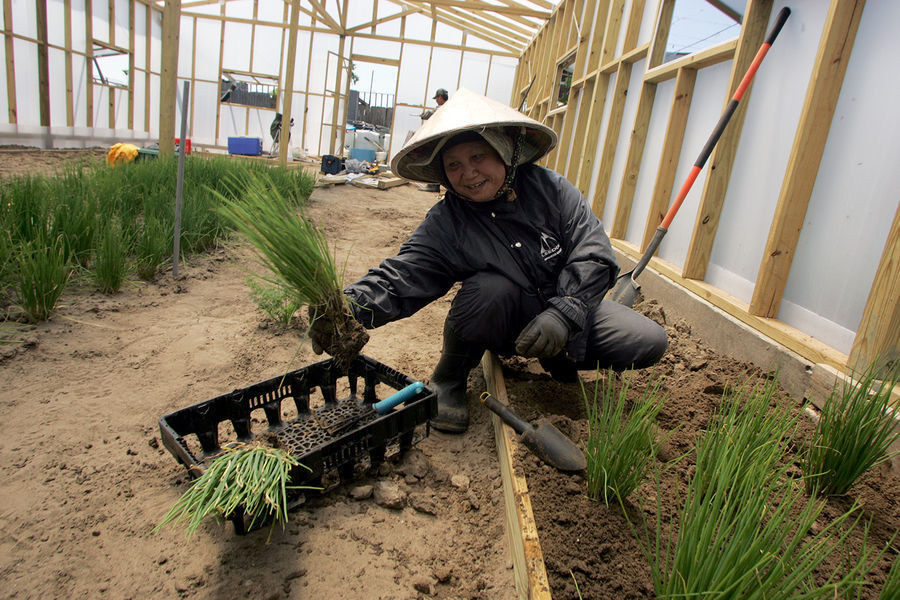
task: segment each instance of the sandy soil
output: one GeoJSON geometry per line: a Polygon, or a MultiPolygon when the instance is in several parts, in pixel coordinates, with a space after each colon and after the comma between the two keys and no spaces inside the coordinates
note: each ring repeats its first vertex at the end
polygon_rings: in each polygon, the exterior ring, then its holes
{"type": "MultiPolygon", "coordinates": [[[[504,528],[503,497],[490,418],[476,400],[485,387],[480,367],[469,378],[473,425],[462,437],[433,432],[405,456],[293,511],[287,530],[235,536],[230,525],[206,524],[189,541],[177,527],[148,534],[187,487],[187,473],[160,444],[157,419],[169,412],[318,361],[298,330],[283,331],[267,321],[249,298],[246,273],[258,269],[247,248],[235,243],[184,264],[177,282],[168,271],[150,283],[134,283],[111,297],[73,286],[51,321],[13,334],[17,342],[0,344],[2,490],[0,494],[0,569],[5,597],[134,598],[477,598],[505,600],[516,597],[504,528]],[[380,505],[373,497],[353,498],[361,485],[395,486],[401,499],[399,509],[380,505]]],[[[573,573],[584,599],[653,598],[649,569],[620,511],[587,500],[581,477],[561,475],[523,454],[518,465],[526,471],[554,599],[576,598],[573,573]]],[[[378,192],[345,185],[315,190],[310,213],[349,257],[346,279],[352,279],[398,249],[437,197],[409,185],[378,192]]],[[[705,425],[724,386],[742,379],[749,366],[716,355],[690,334],[690,327],[651,303],[643,309],[667,327],[671,346],[658,369],[637,374],[635,394],[657,373],[665,374],[668,400],[660,422],[665,429],[679,427],[668,454],[682,454],[705,425]]],[[[412,377],[426,381],[439,355],[443,319],[449,306],[449,295],[411,318],[374,331],[363,353],[412,377]]],[[[580,386],[552,381],[533,360],[513,359],[503,364],[511,401],[527,419],[544,413],[576,440],[586,434],[580,386]]],[[[882,470],[866,479],[858,494],[877,526],[879,544],[900,527],[897,475],[882,470]]],[[[52,171],[60,160],[79,160],[76,154],[0,149],[0,176],[25,170],[52,171]]],[[[655,487],[647,483],[632,508],[638,514],[655,500],[655,487]]],[[[876,586],[894,555],[889,554],[874,575],[876,586]]]]}
{"type": "MultiPolygon", "coordinates": [[[[16,343],[2,343],[0,369],[0,460],[3,485],[0,494],[0,596],[15,598],[452,598],[514,599],[513,573],[504,530],[502,489],[490,421],[483,411],[476,411],[468,434],[456,437],[435,432],[414,447],[414,468],[393,462],[353,485],[393,484],[400,490],[401,508],[382,507],[371,497],[355,500],[347,484],[295,511],[285,531],[276,530],[268,543],[266,530],[236,537],[230,524],[207,523],[189,541],[180,527],[149,534],[187,487],[187,471],[161,446],[157,421],[164,414],[320,360],[297,330],[283,332],[270,324],[249,297],[246,272],[258,269],[248,250],[235,243],[183,265],[177,282],[168,271],[151,283],[135,282],[110,297],[73,285],[52,320],[13,334],[16,343]]],[[[348,256],[347,279],[355,278],[399,247],[437,197],[410,185],[378,192],[345,185],[315,190],[311,211],[348,256]]],[[[412,318],[374,331],[363,353],[416,379],[427,380],[438,357],[449,297],[434,303],[412,318]]],[[[50,173],[60,160],[79,160],[77,151],[43,152],[8,149],[0,153],[0,174],[29,170],[50,173]]],[[[471,376],[474,399],[484,386],[479,367],[471,376]]]]}

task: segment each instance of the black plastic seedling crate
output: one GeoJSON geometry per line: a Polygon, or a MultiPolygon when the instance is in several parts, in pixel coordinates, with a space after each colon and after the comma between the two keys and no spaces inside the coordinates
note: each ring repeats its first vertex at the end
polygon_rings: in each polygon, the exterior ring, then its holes
{"type": "MultiPolygon", "coordinates": [[[[370,465],[376,465],[385,460],[389,452],[404,452],[431,432],[428,422],[437,412],[436,394],[427,387],[413,397],[384,415],[378,415],[371,405],[416,382],[410,377],[360,354],[346,373],[337,372],[331,358],[167,414],[159,419],[161,438],[165,446],[188,470],[192,477],[199,477],[222,446],[235,442],[248,442],[266,431],[277,437],[280,446],[292,454],[304,467],[295,467],[290,474],[290,484],[328,489],[325,479],[347,481],[353,477],[356,467],[368,461],[370,465]],[[344,384],[341,389],[349,391],[347,397],[338,399],[339,380],[344,384]],[[285,414],[288,408],[296,409],[296,416],[287,420],[285,414]],[[321,406],[310,406],[317,387],[320,394],[315,398],[321,406]],[[379,384],[384,384],[380,399],[377,395],[379,384]],[[230,423],[230,435],[222,435],[230,423]],[[363,387],[359,394],[360,379],[363,387]]],[[[247,533],[248,529],[242,513],[231,516],[237,535],[247,533]]],[[[303,500],[299,491],[288,497],[288,509],[294,508],[303,500]]]]}

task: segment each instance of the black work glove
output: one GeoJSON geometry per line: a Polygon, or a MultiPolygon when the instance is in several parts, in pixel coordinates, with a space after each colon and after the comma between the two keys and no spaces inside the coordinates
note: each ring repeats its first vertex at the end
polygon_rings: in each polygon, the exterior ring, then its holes
{"type": "Polygon", "coordinates": [[[524,328],[515,341],[516,352],[523,356],[545,358],[556,356],[565,346],[571,330],[571,325],[562,312],[555,308],[549,307],[539,314],[524,328]]]}

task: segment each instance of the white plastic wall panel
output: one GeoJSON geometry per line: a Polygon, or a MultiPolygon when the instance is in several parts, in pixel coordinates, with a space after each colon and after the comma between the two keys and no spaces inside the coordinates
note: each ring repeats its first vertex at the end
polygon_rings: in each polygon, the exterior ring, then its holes
{"type": "Polygon", "coordinates": [[[484,95],[486,91],[486,87],[488,79],[488,73],[491,63],[490,56],[481,53],[465,52],[462,59],[462,67],[460,73],[459,87],[468,89],[484,95]]]}
{"type": "MultiPolygon", "coordinates": [[[[134,124],[133,128],[135,131],[144,132],[147,126],[145,122],[145,95],[143,92],[145,88],[145,83],[146,79],[144,73],[138,73],[136,77],[136,84],[141,93],[136,92],[133,97],[134,105],[134,124]]],[[[214,139],[214,131],[211,131],[207,138],[210,141],[214,139]]],[[[195,92],[195,88],[200,88],[203,84],[198,83],[192,90],[193,95],[195,92]]]]}
{"type": "Polygon", "coordinates": [[[654,29],[656,25],[656,18],[661,0],[648,0],[645,3],[642,19],[639,31],[637,45],[640,46],[651,42],[654,29]]]}
{"type": "MultiPolygon", "coordinates": [[[[310,42],[311,32],[303,31],[298,31],[297,38],[294,78],[294,83],[292,87],[294,92],[305,92],[307,89],[307,76],[308,70],[306,65],[310,63],[310,42]]],[[[283,63],[286,70],[288,52],[287,43],[285,43],[284,55],[284,59],[283,63]]],[[[295,120],[297,113],[295,112],[295,120]]]]}
{"type": "Polygon", "coordinates": [[[222,46],[222,66],[223,70],[234,70],[246,72],[250,70],[250,55],[249,50],[251,35],[251,28],[250,24],[231,22],[225,22],[224,44],[222,46]]]}
{"type": "Polygon", "coordinates": [[[266,21],[276,23],[290,23],[290,3],[274,2],[258,2],[257,13],[259,21],[266,21]]]}
{"type": "Polygon", "coordinates": [[[95,85],[93,88],[93,126],[96,128],[109,128],[109,88],[105,86],[95,85]]]}
{"type": "Polygon", "coordinates": [[[423,92],[423,74],[428,73],[429,47],[412,44],[405,44],[402,55],[396,102],[415,106],[421,104],[423,92]]]}
{"type": "MultiPolygon", "coordinates": [[[[811,0],[792,6],[792,14],[755,76],[753,85],[742,100],[746,105],[746,115],[706,276],[707,281],[743,301],[750,302],[787,166],[825,18],[827,6],[811,0]]],[[[773,7],[772,19],[783,4],[779,4],[773,7]]]]}
{"type": "MultiPolygon", "coordinates": [[[[19,125],[40,125],[39,103],[35,101],[38,96],[39,88],[36,43],[17,38],[13,40],[16,89],[17,119],[19,125]]],[[[4,89],[6,89],[4,77],[4,89]]]]}
{"type": "Polygon", "coordinates": [[[51,48],[48,51],[49,91],[50,115],[50,126],[68,126],[66,118],[66,100],[67,96],[65,70],[65,51],[51,48]]]}
{"type": "Polygon", "coordinates": [[[245,126],[247,109],[241,105],[222,104],[220,110],[220,138],[225,146],[229,137],[241,137],[245,136],[245,126]]]}
{"type": "Polygon", "coordinates": [[[508,105],[515,78],[515,70],[519,60],[510,57],[494,56],[491,65],[486,96],[508,105]]]}
{"type": "MultiPolygon", "coordinates": [[[[674,183],[673,196],[677,194],[719,119],[728,93],[728,84],[731,68],[731,60],[698,71],[679,161],[674,183]]],[[[660,246],[659,256],[679,267],[683,266],[692,233],[701,195],[709,171],[707,165],[698,176],[669,229],[660,246]]],[[[666,206],[666,211],[671,204],[671,198],[666,206]]]]}
{"type": "Polygon", "coordinates": [[[434,93],[438,88],[443,88],[451,92],[455,90],[460,70],[460,51],[437,48],[433,48],[428,82],[424,92],[420,90],[420,94],[424,94],[424,105],[432,107],[436,105],[433,99],[434,93]]]}
{"type": "MultiPolygon", "coordinates": [[[[129,29],[130,17],[130,10],[131,0],[116,0],[115,5],[115,45],[122,48],[128,48],[130,43],[129,29]]],[[[138,4],[135,8],[136,12],[140,5],[138,4]]]]}
{"type": "Polygon", "coordinates": [[[319,154],[321,116],[322,112],[323,100],[321,96],[315,95],[310,95],[307,100],[308,106],[308,110],[306,113],[306,133],[305,140],[306,146],[313,154],[319,154]]]}
{"type": "Polygon", "coordinates": [[[162,35],[161,14],[155,11],[151,13],[151,32],[150,71],[157,74],[161,72],[161,43],[162,35]]]}
{"type": "Polygon", "coordinates": [[[111,43],[109,32],[109,11],[108,0],[91,0],[92,14],[92,29],[93,39],[102,41],[107,43],[111,43]]]}
{"type": "Polygon", "coordinates": [[[181,19],[178,40],[178,56],[177,71],[178,77],[185,78],[190,78],[192,74],[192,69],[194,60],[193,55],[193,50],[195,45],[195,41],[199,42],[199,35],[197,40],[194,39],[194,34],[192,20],[181,19]]]}
{"type": "Polygon", "coordinates": [[[87,82],[87,73],[86,69],[87,61],[83,56],[75,55],[72,60],[73,66],[73,109],[74,127],[87,127],[87,122],[86,90],[87,82]]]}
{"type": "Polygon", "coordinates": [[[459,45],[462,44],[462,31],[454,27],[452,27],[442,22],[438,22],[435,31],[435,41],[439,43],[459,45]]]}
{"type": "MultiPolygon", "coordinates": [[[[627,241],[639,247],[642,242],[647,216],[649,212],[658,173],[675,87],[675,79],[670,79],[657,85],[652,114],[648,128],[640,171],[638,175],[632,206],[625,237],[627,241]]],[[[673,185],[675,193],[681,184],[676,181],[673,185]]],[[[667,205],[673,200],[674,194],[667,199],[667,205]]]]}
{"type": "Polygon", "coordinates": [[[896,77],[886,76],[885,68],[900,52],[900,40],[895,32],[900,19],[900,4],[886,0],[875,0],[867,3],[856,37],[839,99],[789,277],[779,318],[844,352],[849,352],[872,284],[900,197],[900,119],[887,117],[896,114],[896,99],[900,93],[900,84],[896,77]],[[792,307],[804,307],[804,313],[792,307]]]}
{"type": "MultiPolygon", "coordinates": [[[[399,58],[401,47],[400,43],[386,40],[362,38],[354,38],[353,53],[369,56],[391,59],[395,60],[399,58]]],[[[390,92],[393,93],[393,87],[390,92]]]]}
{"type": "MultiPolygon", "coordinates": [[[[61,47],[65,47],[65,19],[60,17],[65,14],[65,8],[62,0],[46,0],[48,18],[47,21],[47,37],[49,44],[61,47]]],[[[0,22],[2,22],[2,15],[0,15],[0,22]]]]}
{"type": "MultiPolygon", "coordinates": [[[[257,26],[254,39],[252,71],[256,73],[268,74],[277,78],[282,65],[279,57],[281,53],[282,41],[282,32],[280,28],[257,26]]],[[[288,40],[285,36],[285,47],[288,40]]]]}
{"type": "Polygon", "coordinates": [[[420,114],[421,110],[409,105],[395,104],[393,127],[389,152],[389,157],[394,157],[403,146],[407,138],[407,135],[413,132],[421,126],[421,121],[417,115],[420,114]]]}
{"type": "Polygon", "coordinates": [[[158,138],[159,134],[159,124],[156,115],[159,111],[160,81],[159,75],[151,74],[150,81],[150,88],[148,96],[148,101],[150,104],[150,125],[148,129],[151,138],[158,138]]]}
{"type": "MultiPolygon", "coordinates": [[[[197,19],[197,37],[198,43],[194,50],[196,56],[195,77],[212,81],[217,81],[219,76],[218,65],[218,58],[221,34],[221,22],[202,19],[197,19]]],[[[187,22],[182,20],[181,28],[184,28],[187,22]]]]}
{"type": "Polygon", "coordinates": [[[624,4],[619,25],[619,29],[614,56],[621,56],[624,51],[624,42],[628,25],[629,18],[631,13],[632,5],[634,0],[626,0],[624,4]]]}
{"type": "MultiPolygon", "coordinates": [[[[145,5],[137,4],[135,11],[135,36],[133,52],[134,54],[134,63],[136,69],[146,69],[146,27],[149,9],[145,5]]],[[[138,72],[136,78],[144,76],[138,72]]],[[[184,26],[185,21],[183,20],[180,26],[184,26]]]]}
{"type": "Polygon", "coordinates": [[[5,43],[0,44],[0,64],[4,65],[4,73],[3,77],[4,85],[2,92],[0,95],[0,123],[7,123],[9,112],[8,91],[5,82],[6,47],[5,43]]]}
{"type": "MultiPolygon", "coordinates": [[[[376,28],[375,33],[379,35],[394,37],[399,37],[401,30],[402,20],[398,18],[379,24],[376,28]]],[[[402,8],[395,4],[390,2],[386,2],[382,0],[378,2],[378,11],[377,18],[379,19],[398,14],[402,12],[402,8]]],[[[398,58],[396,54],[390,58],[398,58]]],[[[364,33],[368,33],[367,29],[364,33]]]]}
{"type": "Polygon", "coordinates": [[[430,18],[420,14],[411,14],[406,17],[405,38],[411,40],[416,40],[429,42],[431,39],[432,21],[430,18]]]}
{"type": "MultiPolygon", "coordinates": [[[[322,93],[328,84],[326,80],[327,68],[333,73],[337,63],[335,55],[329,55],[329,51],[336,54],[338,47],[337,36],[320,34],[314,34],[313,39],[310,63],[309,91],[322,93]]],[[[296,66],[298,72],[302,72],[304,68],[303,63],[297,61],[296,66]]],[[[333,76],[330,80],[333,87],[333,76]]]]}

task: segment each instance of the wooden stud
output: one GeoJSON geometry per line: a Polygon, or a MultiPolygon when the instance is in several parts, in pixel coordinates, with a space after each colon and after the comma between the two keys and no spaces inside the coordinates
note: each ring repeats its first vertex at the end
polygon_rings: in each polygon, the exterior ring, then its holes
{"type": "MultiPolygon", "coordinates": [[[[12,35],[5,35],[5,51],[6,73],[8,108],[8,118],[10,124],[17,124],[17,118],[16,85],[14,62],[14,44],[12,35]]],[[[4,12],[4,26],[7,32],[13,32],[12,19],[12,0],[3,0],[4,12]]]]}
{"type": "MultiPolygon", "coordinates": [[[[304,91],[304,98],[305,102],[303,124],[303,136],[302,140],[304,148],[307,148],[306,138],[307,126],[307,117],[309,109],[309,99],[310,95],[309,88],[312,55],[312,51],[315,32],[311,31],[310,33],[307,51],[307,61],[306,77],[304,91]]],[[[311,23],[314,27],[315,26],[317,19],[313,16],[311,23]]],[[[319,154],[318,149],[317,147],[316,154],[319,154]]]]}
{"type": "MultiPolygon", "coordinates": [[[[519,445],[518,436],[512,428],[504,424],[498,415],[491,413],[500,464],[501,478],[504,489],[506,524],[513,564],[516,588],[519,598],[531,600],[551,600],[551,594],[545,565],[524,474],[518,472],[513,462],[513,458],[519,445]]],[[[500,361],[488,350],[482,358],[482,367],[488,392],[502,404],[509,404],[500,361]]]]}
{"type": "MultiPolygon", "coordinates": [[[[146,7],[145,32],[145,59],[144,63],[146,68],[145,72],[144,101],[144,131],[150,133],[150,128],[151,98],[150,96],[151,80],[150,66],[151,64],[152,18],[154,9],[149,4],[146,7]]],[[[218,111],[217,109],[216,126],[216,133],[218,133],[218,111]]]]}
{"type": "MultiPolygon", "coordinates": [[[[109,129],[115,129],[115,96],[116,86],[111,85],[106,86],[108,115],[107,116],[108,125],[109,129]]],[[[109,31],[108,35],[109,43],[115,46],[115,0],[107,0],[108,9],[107,18],[109,31]]]]}
{"type": "Polygon", "coordinates": [[[175,123],[175,112],[177,88],[178,41],[180,26],[180,0],[166,0],[163,14],[161,48],[160,89],[159,144],[159,156],[166,156],[174,154],[175,123]]]}
{"type": "Polygon", "coordinates": [[[37,44],[38,96],[40,122],[41,126],[50,128],[50,109],[49,62],[47,42],[48,38],[47,21],[47,11],[46,0],[35,0],[36,16],[37,44]]]}
{"type": "MultiPolygon", "coordinates": [[[[709,158],[708,170],[684,266],[683,276],[689,278],[704,279],[723,208],[751,92],[752,86],[746,92],[709,158]]],[[[752,0],[748,5],[732,68],[725,105],[726,107],[764,41],[773,2],[772,0],[752,0]]]]}
{"type": "MultiPolygon", "coordinates": [[[[299,22],[299,0],[291,0],[291,10],[290,21],[291,25],[289,29],[287,62],[285,70],[283,86],[284,90],[282,101],[282,135],[285,131],[285,123],[288,131],[290,131],[290,120],[292,112],[293,88],[295,69],[297,42],[298,35],[296,26],[299,22]]],[[[287,160],[287,143],[280,143],[278,163],[285,167],[287,160]]]]}
{"type": "Polygon", "coordinates": [[[332,112],[332,126],[329,143],[329,154],[335,154],[336,147],[341,148],[335,145],[339,134],[339,118],[342,124],[344,120],[340,118],[340,110],[341,86],[343,81],[344,61],[344,54],[346,39],[344,34],[339,37],[339,46],[337,60],[336,80],[335,85],[332,112]]]}
{"type": "Polygon", "coordinates": [[[645,0],[633,0],[623,43],[623,55],[624,55],[635,49],[637,45],[645,4],[645,0]]]}
{"type": "Polygon", "coordinates": [[[826,19],[793,146],[750,305],[750,312],[755,315],[773,317],[777,315],[823,153],[864,6],[864,0],[832,0],[826,19]]]}
{"type": "Polygon", "coordinates": [[[603,215],[610,180],[613,160],[618,143],[624,109],[632,68],[632,63],[620,63],[617,71],[616,80],[607,128],[595,190],[595,195],[593,201],[593,210],[596,215],[603,215]]]}
{"type": "MultiPolygon", "coordinates": [[[[255,52],[253,52],[255,44],[255,35],[257,27],[258,9],[258,4],[259,0],[253,0],[252,20],[254,21],[250,28],[250,39],[249,43],[250,53],[250,70],[251,72],[255,71],[254,61],[255,57],[255,52]]],[[[244,110],[245,116],[245,135],[249,135],[249,125],[251,109],[244,110]]]]}
{"type": "Polygon", "coordinates": [[[883,363],[900,359],[900,202],[898,206],[863,313],[849,357],[849,367],[860,373],[869,365],[877,360],[883,363]]]}
{"type": "MultiPolygon", "coordinates": [[[[221,84],[223,72],[223,63],[226,21],[223,18],[220,25],[220,39],[218,57],[218,81],[216,87],[217,92],[216,97],[217,108],[216,109],[216,116],[215,137],[217,144],[220,136],[221,114],[222,109],[221,96],[221,84]]],[[[220,6],[221,17],[225,15],[225,5],[223,2],[220,6]]]]}
{"type": "Polygon", "coordinates": [[[191,76],[190,74],[191,88],[195,93],[189,94],[190,100],[189,124],[187,136],[190,140],[193,136],[193,128],[196,102],[195,102],[197,86],[196,70],[197,58],[197,29],[198,19],[192,17],[191,21],[192,27],[192,40],[195,42],[192,44],[191,65],[191,76]]]}
{"type": "Polygon", "coordinates": [[[71,15],[71,0],[64,0],[64,29],[65,57],[64,61],[65,69],[66,101],[66,127],[74,127],[74,98],[73,100],[74,89],[73,72],[72,24],[71,15]]]}
{"type": "Polygon", "coordinates": [[[135,29],[136,23],[136,3],[133,1],[129,3],[129,39],[128,43],[129,53],[128,67],[127,114],[127,127],[130,131],[134,129],[134,93],[135,79],[134,75],[135,71],[135,49],[136,33],[135,29]]]}
{"type": "Polygon", "coordinates": [[[93,71],[93,25],[92,2],[86,1],[84,5],[85,14],[86,62],[86,80],[85,84],[86,96],[86,126],[90,128],[94,126],[94,116],[93,112],[94,96],[93,71]]]}

